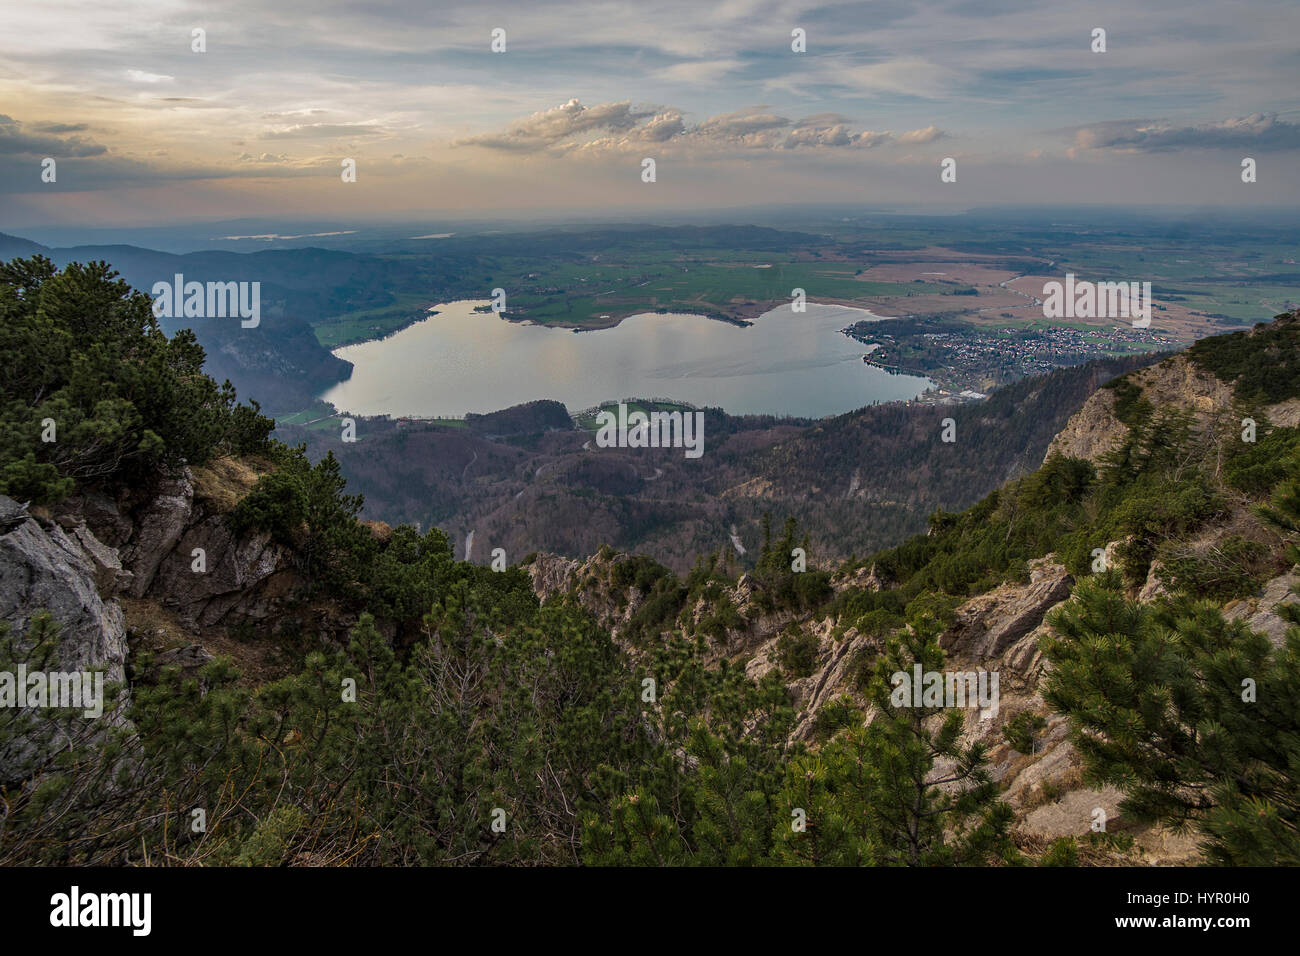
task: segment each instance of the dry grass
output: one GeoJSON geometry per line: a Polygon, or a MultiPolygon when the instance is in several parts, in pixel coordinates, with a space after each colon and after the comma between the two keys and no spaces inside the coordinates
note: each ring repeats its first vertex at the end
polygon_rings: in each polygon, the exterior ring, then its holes
{"type": "Polygon", "coordinates": [[[285,654],[273,637],[259,636],[253,639],[240,639],[232,636],[226,629],[206,629],[199,641],[213,656],[229,656],[241,673],[239,684],[249,687],[258,687],[291,675],[296,669],[289,655],[285,654]]]}
{"type": "Polygon", "coordinates": [[[201,645],[213,656],[229,656],[241,673],[239,685],[254,687],[288,676],[294,669],[288,655],[284,654],[274,638],[259,636],[253,639],[238,639],[226,629],[215,627],[193,628],[182,622],[175,613],[161,606],[154,600],[123,597],[119,598],[123,609],[133,654],[148,651],[159,653],[195,644],[201,645]]]}
{"type": "Polygon", "coordinates": [[[1078,763],[1073,763],[1057,776],[1043,780],[1025,795],[1022,801],[1021,810],[1026,815],[1035,809],[1048,804],[1057,802],[1067,794],[1086,787],[1082,768],[1078,763]]]}
{"type": "Polygon", "coordinates": [[[269,471],[269,463],[254,459],[224,457],[211,460],[205,465],[191,467],[195,496],[219,514],[229,512],[251,489],[261,475],[269,471]]]}
{"type": "Polygon", "coordinates": [[[119,596],[119,602],[123,609],[125,620],[131,639],[132,650],[137,653],[142,650],[163,652],[195,643],[195,636],[179,620],[174,613],[163,608],[155,601],[119,596]]]}

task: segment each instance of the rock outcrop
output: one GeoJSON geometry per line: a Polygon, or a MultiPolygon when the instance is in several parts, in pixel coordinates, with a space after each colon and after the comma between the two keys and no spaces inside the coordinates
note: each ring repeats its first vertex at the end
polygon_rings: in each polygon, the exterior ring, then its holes
{"type": "Polygon", "coordinates": [[[571,595],[617,640],[644,599],[638,588],[632,587],[618,594],[613,593],[608,586],[610,572],[613,565],[631,559],[628,555],[619,554],[609,555],[598,553],[582,562],[552,554],[536,554],[528,568],[534,592],[542,602],[563,595],[571,595]]]}
{"type": "Polygon", "coordinates": [[[127,495],[116,501],[99,494],[78,495],[59,504],[59,522],[79,536],[88,534],[96,546],[87,548],[96,564],[98,580],[114,579],[116,587],[135,598],[148,598],[176,612],[181,620],[193,626],[230,626],[265,621],[299,594],[302,588],[288,549],[272,542],[266,533],[251,531],[237,536],[230,531],[222,515],[208,498],[196,493],[196,478],[187,468],[178,477],[161,479],[152,491],[138,501],[127,495]],[[115,542],[112,547],[102,543],[106,538],[115,542]]]}
{"type": "MultiPolygon", "coordinates": [[[[199,470],[208,484],[196,490],[195,474],[186,468],[179,476],[158,480],[153,487],[121,491],[117,498],[89,489],[63,500],[53,509],[35,509],[35,515],[8,497],[0,496],[0,620],[8,625],[20,662],[32,649],[27,634],[34,616],[47,611],[58,628],[59,671],[101,673],[105,684],[118,684],[129,702],[129,640],[132,634],[123,605],[164,610],[188,632],[185,645],[162,649],[153,670],[172,662],[188,673],[196,672],[213,655],[192,637],[203,632],[220,644],[229,628],[268,622],[284,609],[301,601],[303,586],[290,551],[260,532],[232,533],[222,515],[256,479],[256,474],[238,463],[226,463],[226,480],[211,467],[199,470]]],[[[123,707],[111,714],[110,723],[125,723],[123,707]]]]}
{"type": "Polygon", "coordinates": [[[116,576],[120,569],[109,555],[113,553],[82,526],[71,536],[57,524],[23,514],[14,500],[0,495],[0,514],[6,519],[0,526],[0,620],[7,623],[20,648],[34,615],[47,610],[59,628],[59,668],[65,671],[101,671],[106,682],[124,682],[127,645],[122,609],[114,598],[114,587],[127,580],[116,576]]]}
{"type": "Polygon", "coordinates": [[[1063,566],[1047,558],[1031,564],[1029,584],[1006,584],[969,600],[957,609],[955,622],[940,636],[940,646],[955,659],[973,663],[983,662],[997,658],[1040,625],[1048,611],[1069,597],[1074,580],[1063,566]]]}
{"type": "Polygon", "coordinates": [[[134,532],[125,548],[126,562],[134,577],[131,593],[133,597],[143,597],[149,590],[159,566],[180,540],[192,517],[194,492],[188,471],[184,477],[161,481],[157,495],[151,498],[140,512],[134,524],[134,532]]]}
{"type": "Polygon", "coordinates": [[[150,592],[161,599],[164,605],[175,609],[181,618],[205,626],[227,623],[261,622],[271,616],[279,605],[292,597],[297,579],[291,568],[290,557],[286,548],[272,542],[268,534],[259,532],[234,536],[221,517],[213,515],[188,526],[173,549],[160,561],[150,592]],[[195,565],[201,556],[203,571],[195,571],[195,565]]]}
{"type": "MultiPolygon", "coordinates": [[[[1143,397],[1166,410],[1181,410],[1201,425],[1233,409],[1234,403],[1234,388],[1195,364],[1185,354],[1178,354],[1158,363],[1128,374],[1124,379],[1142,390],[1143,397]]],[[[1100,388],[1094,392],[1051,442],[1044,460],[1054,454],[1087,459],[1096,463],[1107,453],[1121,444],[1129,429],[1115,414],[1116,391],[1110,388],[1100,388]]],[[[1275,425],[1294,426],[1300,423],[1300,400],[1292,399],[1265,407],[1264,414],[1275,425]]]]}
{"type": "Polygon", "coordinates": [[[1284,646],[1286,633],[1291,624],[1277,612],[1280,607],[1300,601],[1297,589],[1300,585],[1300,573],[1294,569],[1267,582],[1257,595],[1229,603],[1224,610],[1224,616],[1230,620],[1243,619],[1251,629],[1267,637],[1274,647],[1284,646]]]}
{"type": "Polygon", "coordinates": [[[533,589],[538,596],[543,601],[568,591],[576,585],[578,572],[584,566],[584,562],[552,554],[536,554],[528,567],[528,571],[533,589]]]}
{"type": "Polygon", "coordinates": [[[1095,391],[1050,443],[1044,460],[1055,454],[1066,457],[1086,459],[1095,462],[1120,445],[1128,429],[1114,413],[1115,395],[1114,390],[1103,388],[1095,391]]]}
{"type": "Polygon", "coordinates": [[[20,686],[16,672],[9,676],[22,697],[9,703],[23,708],[0,716],[8,723],[0,748],[0,785],[21,786],[66,747],[73,736],[94,743],[102,733],[118,727],[130,730],[124,707],[112,707],[108,699],[111,685],[118,685],[122,705],[130,699],[126,691],[128,647],[126,622],[114,590],[130,582],[122,573],[113,550],[102,544],[82,525],[71,535],[56,523],[30,515],[12,499],[0,495],[0,621],[7,625],[13,652],[10,666],[27,669],[27,679],[20,686]],[[38,673],[78,675],[66,698],[47,699],[45,707],[27,708],[30,676],[38,673]],[[29,630],[35,616],[46,611],[57,627],[57,662],[37,653],[29,630]]]}
{"type": "MultiPolygon", "coordinates": [[[[827,704],[838,697],[847,695],[857,703],[863,703],[852,686],[853,669],[861,654],[874,649],[877,643],[876,639],[850,629],[836,642],[827,635],[822,636],[820,667],[812,676],[796,683],[803,686],[793,688],[796,703],[800,708],[797,722],[790,735],[791,741],[809,741],[813,737],[819,716],[827,704]]],[[[830,621],[823,624],[823,630],[830,631],[830,621]]]]}

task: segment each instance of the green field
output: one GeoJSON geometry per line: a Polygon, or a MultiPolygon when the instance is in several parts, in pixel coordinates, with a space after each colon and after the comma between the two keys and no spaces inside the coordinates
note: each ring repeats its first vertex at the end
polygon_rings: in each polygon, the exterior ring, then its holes
{"type": "Polygon", "coordinates": [[[1300,301],[1300,275],[1295,284],[1290,286],[1237,283],[1224,283],[1211,286],[1190,286],[1179,290],[1177,300],[1190,308],[1216,315],[1225,315],[1243,322],[1255,323],[1268,320],[1286,310],[1289,304],[1300,301]]]}
{"type": "MultiPolygon", "coordinates": [[[[336,432],[341,428],[341,421],[344,415],[340,413],[330,404],[319,401],[309,407],[290,414],[281,415],[276,418],[277,426],[299,426],[313,431],[336,432]]],[[[463,429],[468,427],[467,421],[459,418],[418,418],[412,420],[424,425],[463,429]]]]}
{"type": "Polygon", "coordinates": [[[399,301],[384,307],[341,314],[315,324],[314,329],[318,341],[324,346],[332,349],[343,345],[382,338],[399,330],[427,315],[426,310],[435,303],[427,296],[397,293],[394,297],[399,301]]]}
{"type": "Polygon", "coordinates": [[[649,311],[690,312],[731,316],[741,306],[773,307],[790,299],[793,288],[802,288],[810,300],[829,299],[859,301],[874,297],[950,292],[952,287],[933,283],[896,283],[861,280],[854,274],[860,267],[847,263],[782,262],[771,256],[750,256],[746,258],[762,258],[762,262],[643,262],[587,268],[566,266],[538,274],[508,299],[507,313],[540,323],[593,327],[606,326],[628,315],[649,311]]]}
{"type": "Polygon", "coordinates": [[[658,311],[691,313],[742,321],[790,300],[793,288],[803,289],[809,300],[861,304],[925,294],[951,297],[952,308],[929,306],[931,312],[967,313],[970,322],[983,326],[991,316],[968,314],[979,298],[955,295],[964,286],[924,276],[909,282],[866,281],[861,277],[875,265],[888,262],[941,261],[944,255],[978,256],[982,265],[1011,272],[1072,274],[1094,281],[1151,281],[1156,297],[1219,317],[1224,325],[1267,320],[1300,298],[1300,256],[1286,228],[1215,224],[1197,228],[1175,222],[1131,217],[1081,223],[1018,223],[962,217],[863,217],[789,225],[788,231],[739,225],[698,228],[633,227],[617,229],[587,227],[515,234],[466,235],[440,242],[438,256],[402,252],[384,257],[408,270],[401,285],[386,285],[388,305],[372,308],[362,293],[346,299],[352,310],[312,320],[319,342],[329,348],[386,336],[424,317],[432,303],[462,299],[488,300],[494,287],[507,291],[506,318],[584,329],[608,327],[633,314],[658,311]]]}
{"type": "Polygon", "coordinates": [[[318,401],[308,408],[286,415],[278,416],[276,420],[277,425],[290,425],[304,427],[313,431],[338,431],[341,427],[340,423],[343,416],[337,412],[331,404],[318,401]]]}

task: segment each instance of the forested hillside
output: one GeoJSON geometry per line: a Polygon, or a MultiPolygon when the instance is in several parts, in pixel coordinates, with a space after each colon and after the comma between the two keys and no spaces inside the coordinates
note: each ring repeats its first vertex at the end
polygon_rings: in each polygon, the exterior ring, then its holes
{"type": "MultiPolygon", "coordinates": [[[[931,511],[965,508],[1004,482],[1038,467],[1053,436],[1099,385],[1115,376],[1158,360],[1158,355],[1099,360],[1004,386],[985,401],[953,406],[900,403],[872,406],[817,422],[757,416],[731,416],[719,409],[705,409],[705,462],[686,459],[679,450],[596,448],[592,430],[576,428],[556,402],[539,418],[540,403],[494,416],[496,427],[476,416],[464,424],[358,419],[355,442],[346,441],[337,417],[310,426],[280,423],[276,434],[290,444],[305,443],[312,461],[332,452],[352,487],[366,495],[366,517],[391,523],[437,524],[460,538],[474,530],[482,559],[499,546],[513,559],[538,550],[580,558],[605,545],[648,555],[684,574],[700,553],[715,550],[734,530],[748,552],[757,546],[763,514],[793,515],[810,538],[812,552],[823,566],[893,544],[924,529],[931,511]],[[945,419],[953,419],[957,441],[944,442],[945,419]]],[[[754,559],[735,555],[743,568],[754,559]]]]}

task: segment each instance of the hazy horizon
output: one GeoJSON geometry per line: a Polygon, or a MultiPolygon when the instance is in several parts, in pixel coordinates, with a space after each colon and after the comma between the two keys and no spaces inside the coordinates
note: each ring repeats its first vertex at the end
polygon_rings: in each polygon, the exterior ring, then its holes
{"type": "Polygon", "coordinates": [[[1077,223],[1113,229],[1136,223],[1157,231],[1164,225],[1174,230],[1203,225],[1215,230],[1288,227],[1300,207],[1208,207],[1200,204],[1156,206],[1094,204],[1059,208],[1004,205],[963,209],[768,205],[665,210],[606,211],[605,215],[557,212],[522,218],[503,213],[464,218],[412,212],[408,216],[335,218],[217,217],[148,224],[0,223],[0,233],[58,248],[123,244],[175,253],[217,248],[249,253],[265,249],[311,246],[349,249],[365,243],[386,245],[406,240],[427,239],[432,246],[440,238],[607,228],[624,229],[702,226],[756,226],[795,231],[863,224],[951,219],[957,222],[984,223],[1001,220],[1022,225],[1077,223]],[[435,235],[420,235],[428,230],[446,230],[435,235]]]}

